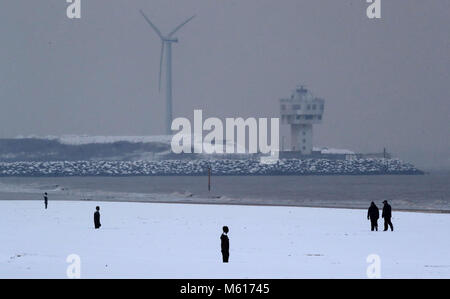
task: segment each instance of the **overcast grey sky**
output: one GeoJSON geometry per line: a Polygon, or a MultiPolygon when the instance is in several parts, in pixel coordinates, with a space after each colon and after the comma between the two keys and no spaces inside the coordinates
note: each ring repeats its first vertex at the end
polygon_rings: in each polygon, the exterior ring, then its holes
{"type": "Polygon", "coordinates": [[[39,135],[83,134],[96,135],[141,135],[160,134],[164,132],[164,93],[158,93],[158,77],[160,40],[137,12],[140,7],[164,33],[195,13],[197,17],[177,34],[180,42],[173,47],[174,116],[192,117],[194,109],[204,109],[204,117],[278,117],[278,99],[289,95],[296,84],[303,83],[316,95],[326,99],[326,112],[323,124],[315,127],[315,144],[366,152],[381,151],[384,146],[399,157],[423,167],[450,167],[450,0],[382,0],[382,20],[369,20],[365,13],[367,3],[363,0],[82,0],[82,19],[70,21],[66,16],[66,2],[62,0],[2,0],[0,4],[0,100],[0,138],[34,134],[39,135]]]}

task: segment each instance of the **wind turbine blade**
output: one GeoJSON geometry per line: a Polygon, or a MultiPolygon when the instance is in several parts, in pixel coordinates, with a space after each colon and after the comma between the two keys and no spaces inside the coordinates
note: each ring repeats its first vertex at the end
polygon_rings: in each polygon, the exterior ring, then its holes
{"type": "Polygon", "coordinates": [[[162,67],[164,51],[164,40],[161,45],[161,50],[160,61],[159,78],[159,92],[161,89],[161,81],[162,71],[162,67]]]}
{"type": "Polygon", "coordinates": [[[194,15],[188,19],[184,22],[182,23],[178,26],[171,32],[170,32],[168,36],[170,37],[174,34],[182,27],[190,21],[196,16],[194,15]]]}
{"type": "Polygon", "coordinates": [[[147,22],[154,30],[162,40],[164,39],[163,36],[159,30],[150,20],[144,13],[142,10],[139,10],[142,15],[147,22]]]}

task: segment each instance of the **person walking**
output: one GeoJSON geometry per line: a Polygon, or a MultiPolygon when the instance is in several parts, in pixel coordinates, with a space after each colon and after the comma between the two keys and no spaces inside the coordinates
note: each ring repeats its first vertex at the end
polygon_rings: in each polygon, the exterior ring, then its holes
{"type": "Polygon", "coordinates": [[[378,231],[378,227],[379,211],[378,207],[376,206],[374,202],[371,202],[371,204],[368,210],[367,217],[368,221],[370,218],[371,224],[371,231],[375,231],[374,230],[378,231]]]}
{"type": "Polygon", "coordinates": [[[227,226],[223,226],[223,232],[220,238],[221,240],[221,250],[223,259],[223,263],[228,263],[229,257],[229,240],[228,235],[229,229],[227,226]]]}
{"type": "Polygon", "coordinates": [[[100,218],[100,211],[99,213],[100,208],[98,205],[96,208],[96,212],[94,214],[94,223],[95,229],[99,229],[101,227],[100,218]]]}
{"type": "Polygon", "coordinates": [[[384,231],[387,231],[389,226],[392,232],[394,230],[393,225],[391,221],[392,215],[392,211],[391,207],[388,203],[387,200],[384,200],[383,203],[384,204],[382,214],[382,218],[384,218],[384,231]]]}

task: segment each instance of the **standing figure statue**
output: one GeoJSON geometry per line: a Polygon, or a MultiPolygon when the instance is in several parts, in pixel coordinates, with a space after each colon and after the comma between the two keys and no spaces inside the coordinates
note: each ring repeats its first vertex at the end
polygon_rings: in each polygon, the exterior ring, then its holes
{"type": "Polygon", "coordinates": [[[223,263],[228,263],[229,257],[229,240],[228,235],[229,229],[227,226],[223,226],[223,232],[220,238],[221,240],[221,250],[223,259],[223,263]]]}
{"type": "Polygon", "coordinates": [[[94,214],[94,223],[95,229],[99,229],[101,227],[100,218],[100,211],[99,213],[100,208],[98,205],[96,208],[96,212],[94,214]]]}
{"type": "Polygon", "coordinates": [[[48,203],[48,195],[46,191],[43,196],[44,197],[44,201],[45,209],[47,209],[48,203]]]}

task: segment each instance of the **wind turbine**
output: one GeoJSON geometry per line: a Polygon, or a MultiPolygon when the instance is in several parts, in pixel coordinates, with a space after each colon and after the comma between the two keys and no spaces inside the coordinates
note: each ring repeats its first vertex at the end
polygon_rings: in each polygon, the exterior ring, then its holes
{"type": "Polygon", "coordinates": [[[171,136],[172,112],[172,43],[177,43],[178,39],[172,36],[181,28],[195,17],[195,15],[191,17],[173,29],[168,35],[164,36],[161,32],[150,20],[144,13],[141,9],[140,12],[144,18],[147,22],[157,34],[160,38],[162,43],[161,46],[160,62],[159,77],[159,92],[161,89],[161,83],[162,67],[164,55],[164,50],[166,50],[165,54],[166,56],[166,134],[171,136]]]}

